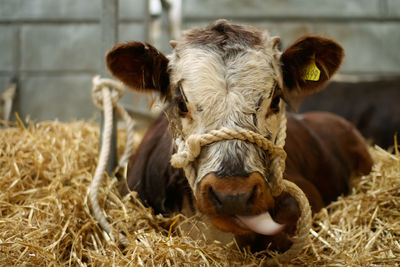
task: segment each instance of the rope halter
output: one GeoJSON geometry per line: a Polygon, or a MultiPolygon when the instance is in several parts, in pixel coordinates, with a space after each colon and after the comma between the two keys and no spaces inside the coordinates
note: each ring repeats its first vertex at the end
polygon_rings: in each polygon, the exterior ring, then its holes
{"type": "MultiPolygon", "coordinates": [[[[190,135],[184,142],[181,138],[176,141],[178,152],[172,155],[171,162],[172,166],[176,168],[183,168],[190,181],[195,181],[195,171],[192,165],[192,163],[199,155],[201,151],[201,147],[220,141],[227,140],[236,140],[247,141],[256,145],[271,154],[273,158],[271,169],[274,170],[278,167],[282,171],[275,171],[274,175],[268,183],[271,185],[274,195],[276,196],[280,194],[282,190],[279,186],[283,171],[286,157],[286,153],[282,147],[278,146],[260,134],[256,133],[252,131],[240,128],[232,129],[224,127],[218,130],[213,130],[205,134],[198,134],[190,135]]],[[[193,184],[191,184],[191,185],[193,189],[193,184]]]]}
{"type": "Polygon", "coordinates": [[[252,131],[240,128],[233,129],[227,128],[222,128],[218,130],[213,130],[207,133],[190,135],[185,140],[178,138],[175,142],[177,146],[177,152],[171,156],[171,165],[176,168],[183,168],[192,190],[194,189],[194,182],[196,179],[196,172],[192,162],[199,156],[202,147],[219,141],[228,140],[240,140],[249,142],[254,144],[271,154],[272,158],[271,165],[271,176],[267,182],[270,186],[271,191],[273,196],[277,197],[284,191],[291,195],[298,203],[301,214],[297,224],[297,230],[295,236],[291,237],[292,245],[288,250],[269,260],[271,264],[276,260],[281,263],[287,262],[298,254],[309,241],[309,231],[311,227],[311,209],[307,198],[301,189],[295,184],[287,180],[282,179],[285,168],[286,153],[283,148],[285,143],[286,133],[286,125],[287,121],[285,112],[281,113],[281,125],[275,143],[261,135],[252,131]]]}
{"type": "Polygon", "coordinates": [[[99,75],[93,77],[92,82],[92,97],[94,105],[98,108],[98,109],[103,110],[104,103],[103,105],[104,96],[103,91],[105,89],[111,88],[114,90],[110,90],[110,94],[112,105],[114,108],[117,104],[119,99],[124,95],[125,89],[124,85],[120,82],[110,79],[106,78],[102,78],[101,79],[99,75]]]}

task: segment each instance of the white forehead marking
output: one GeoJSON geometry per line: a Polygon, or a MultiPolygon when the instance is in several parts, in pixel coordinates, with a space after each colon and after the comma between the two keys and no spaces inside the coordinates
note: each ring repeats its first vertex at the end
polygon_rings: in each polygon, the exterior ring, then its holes
{"type": "Polygon", "coordinates": [[[229,126],[229,121],[236,121],[231,117],[254,113],[260,98],[270,94],[277,77],[272,66],[273,57],[266,55],[263,51],[250,49],[233,53],[224,58],[216,51],[211,49],[199,48],[188,48],[181,51],[179,58],[173,69],[173,81],[182,81],[182,86],[190,106],[193,111],[192,115],[195,122],[199,119],[203,122],[201,126],[203,131],[220,126],[229,126]],[[202,114],[196,114],[198,109],[203,110],[202,114]]]}

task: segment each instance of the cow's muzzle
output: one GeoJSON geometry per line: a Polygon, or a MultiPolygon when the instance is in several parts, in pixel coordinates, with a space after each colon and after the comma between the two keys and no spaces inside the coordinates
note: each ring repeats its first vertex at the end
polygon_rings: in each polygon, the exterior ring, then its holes
{"type": "Polygon", "coordinates": [[[274,200],[264,178],[257,172],[255,172],[246,177],[217,177],[213,172],[207,175],[199,182],[196,192],[197,200],[197,204],[200,211],[210,217],[214,225],[220,230],[225,231],[233,232],[237,234],[243,234],[250,231],[257,232],[262,232],[265,234],[273,234],[281,230],[282,226],[274,222],[267,211],[274,208],[274,200]]]}

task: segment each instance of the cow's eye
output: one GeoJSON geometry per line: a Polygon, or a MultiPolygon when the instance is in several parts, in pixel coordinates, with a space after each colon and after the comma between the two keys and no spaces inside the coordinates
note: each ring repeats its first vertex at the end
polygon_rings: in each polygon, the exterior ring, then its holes
{"type": "Polygon", "coordinates": [[[269,113],[273,113],[274,114],[279,112],[279,109],[280,97],[278,94],[276,97],[275,95],[272,99],[269,110],[269,113]]]}
{"type": "Polygon", "coordinates": [[[179,113],[181,116],[185,116],[187,114],[188,110],[185,102],[182,97],[178,97],[180,98],[177,98],[177,104],[179,111],[179,113]]]}
{"type": "Polygon", "coordinates": [[[264,100],[264,97],[261,97],[258,101],[256,106],[256,110],[257,112],[260,108],[264,100]]]}

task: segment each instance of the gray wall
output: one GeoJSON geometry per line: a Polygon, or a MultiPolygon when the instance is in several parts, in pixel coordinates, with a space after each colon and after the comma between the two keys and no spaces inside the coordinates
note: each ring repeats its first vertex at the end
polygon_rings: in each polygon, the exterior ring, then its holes
{"type": "MultiPolygon", "coordinates": [[[[101,72],[101,62],[104,57],[101,48],[101,29],[100,20],[102,0],[0,0],[0,94],[4,90],[12,77],[18,77],[19,83],[16,107],[19,113],[24,117],[28,115],[35,120],[49,120],[58,119],[66,121],[77,118],[93,118],[96,113],[91,97],[91,80],[93,76],[101,72]]],[[[119,9],[120,18],[119,23],[119,41],[134,40],[144,41],[145,37],[144,23],[145,19],[145,0],[120,0],[119,9]]],[[[132,100],[133,96],[124,98],[124,102],[140,104],[139,110],[147,110],[145,101],[132,100]]]]}
{"type": "MultiPolygon", "coordinates": [[[[99,20],[101,12],[101,0],[0,0],[0,94],[12,77],[19,77],[18,108],[23,117],[29,115],[36,120],[69,120],[75,118],[91,118],[95,113],[90,94],[92,76],[100,72],[102,56],[101,45],[101,30],[99,20]]],[[[307,33],[313,33],[331,37],[341,42],[346,51],[346,59],[340,73],[344,78],[349,75],[374,76],[400,75],[400,55],[398,51],[400,43],[400,0],[223,0],[183,0],[183,25],[185,29],[197,26],[203,26],[218,18],[225,18],[238,23],[246,23],[267,29],[273,34],[281,36],[283,47],[287,46],[301,35],[307,33]]],[[[145,0],[120,0],[120,13],[119,40],[145,40],[145,0]]],[[[146,110],[146,100],[130,93],[123,101],[141,112],[146,110]]],[[[163,51],[169,50],[165,44],[163,51]]]]}

